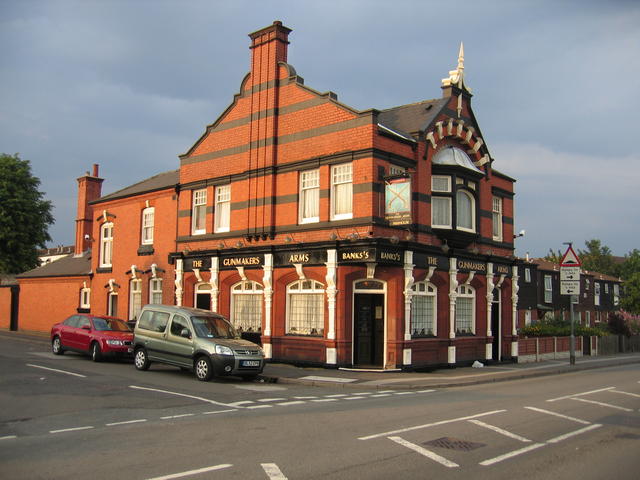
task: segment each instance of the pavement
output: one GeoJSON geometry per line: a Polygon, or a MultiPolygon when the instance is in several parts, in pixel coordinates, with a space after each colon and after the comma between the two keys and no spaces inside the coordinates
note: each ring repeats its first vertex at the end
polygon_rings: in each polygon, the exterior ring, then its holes
{"type": "MultiPolygon", "coordinates": [[[[330,369],[318,367],[303,367],[273,362],[266,365],[261,380],[267,383],[298,384],[351,388],[363,388],[383,390],[456,387],[555,375],[622,365],[640,364],[640,352],[601,356],[577,356],[574,365],[570,365],[569,358],[558,359],[532,363],[501,363],[475,368],[470,366],[466,367],[442,368],[426,372],[412,372],[348,369],[330,369]]],[[[0,338],[21,339],[49,344],[49,335],[45,333],[19,331],[15,332],[0,328],[0,338]]]]}

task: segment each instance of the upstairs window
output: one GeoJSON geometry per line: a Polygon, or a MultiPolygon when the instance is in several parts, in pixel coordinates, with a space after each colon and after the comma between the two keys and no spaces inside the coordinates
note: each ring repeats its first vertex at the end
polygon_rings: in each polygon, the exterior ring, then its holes
{"type": "Polygon", "coordinates": [[[476,183],[457,177],[454,188],[451,176],[435,175],[432,178],[432,195],[431,199],[432,213],[432,228],[450,229],[454,228],[452,219],[455,218],[455,229],[475,233],[476,229],[476,206],[475,197],[473,193],[476,189],[476,183]]]}
{"type": "Polygon", "coordinates": [[[552,277],[549,275],[545,275],[544,278],[544,302],[547,303],[551,303],[552,301],[552,277]]]}
{"type": "Polygon", "coordinates": [[[226,232],[230,231],[230,195],[231,185],[225,185],[216,187],[215,221],[215,232],[226,232]]]}
{"type": "Polygon", "coordinates": [[[594,282],[594,304],[598,306],[600,305],[600,283],[598,282],[594,282]]]}
{"type": "Polygon", "coordinates": [[[154,234],[154,207],[147,207],[142,212],[142,229],[141,227],[142,236],[141,243],[144,245],[149,245],[153,244],[154,234]]]}
{"type": "Polygon", "coordinates": [[[451,193],[451,177],[447,176],[434,176],[432,178],[432,226],[436,228],[452,228],[451,217],[452,204],[451,204],[451,196],[444,196],[436,195],[436,193],[451,193]]]}
{"type": "Polygon", "coordinates": [[[300,202],[299,223],[310,223],[319,221],[319,170],[317,169],[300,172],[300,202]]]}
{"type": "Polygon", "coordinates": [[[527,283],[531,283],[531,269],[529,268],[525,268],[524,273],[525,282],[527,283]]]}
{"type": "Polygon", "coordinates": [[[473,232],[475,231],[475,206],[474,197],[468,192],[464,190],[458,190],[456,194],[456,225],[458,229],[473,232]]]}
{"type": "Polygon", "coordinates": [[[109,222],[101,225],[100,236],[100,260],[99,265],[104,268],[108,268],[112,266],[113,244],[113,223],[109,222]]]}
{"type": "Polygon", "coordinates": [[[337,165],[331,167],[331,220],[349,219],[353,217],[352,206],[353,189],[352,182],[352,163],[337,165]]]}
{"type": "Polygon", "coordinates": [[[206,216],[207,194],[206,188],[193,191],[192,214],[192,234],[197,235],[206,233],[206,216]]]}
{"type": "Polygon", "coordinates": [[[503,241],[502,206],[503,202],[501,197],[493,196],[492,199],[492,237],[494,241],[503,241]]]}

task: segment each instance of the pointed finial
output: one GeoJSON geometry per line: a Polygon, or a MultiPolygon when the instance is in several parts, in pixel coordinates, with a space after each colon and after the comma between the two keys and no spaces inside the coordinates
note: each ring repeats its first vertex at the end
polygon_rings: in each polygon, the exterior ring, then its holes
{"type": "Polygon", "coordinates": [[[457,68],[455,70],[449,71],[449,77],[442,80],[442,87],[456,86],[461,89],[465,89],[471,91],[464,83],[464,47],[463,42],[461,42],[459,51],[457,68]]]}

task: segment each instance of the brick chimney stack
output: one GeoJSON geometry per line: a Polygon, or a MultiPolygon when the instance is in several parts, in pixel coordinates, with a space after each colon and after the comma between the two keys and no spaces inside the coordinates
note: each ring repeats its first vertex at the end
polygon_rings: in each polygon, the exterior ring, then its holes
{"type": "Polygon", "coordinates": [[[76,234],[74,255],[80,255],[91,247],[93,241],[92,236],[93,210],[89,203],[97,199],[101,196],[101,186],[104,179],[99,178],[99,165],[94,163],[92,174],[88,172],[83,176],[77,179],[78,183],[78,197],[76,225],[76,234]]]}
{"type": "Polygon", "coordinates": [[[287,62],[288,36],[292,30],[282,25],[282,21],[274,21],[273,24],[248,35],[252,41],[250,49],[252,50],[251,67],[251,86],[257,86],[273,80],[277,77],[278,62],[287,62]]]}

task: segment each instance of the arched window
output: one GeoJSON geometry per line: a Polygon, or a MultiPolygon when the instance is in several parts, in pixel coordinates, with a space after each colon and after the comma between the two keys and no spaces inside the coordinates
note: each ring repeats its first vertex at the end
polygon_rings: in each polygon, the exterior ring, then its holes
{"type": "Polygon", "coordinates": [[[85,287],[80,290],[80,298],[79,307],[82,309],[90,309],[90,296],[91,290],[92,289],[85,287]]]}
{"type": "Polygon", "coordinates": [[[162,278],[151,278],[149,282],[149,304],[162,304],[162,290],[163,282],[162,278]]]}
{"type": "Polygon", "coordinates": [[[456,335],[471,335],[475,334],[475,289],[468,285],[460,285],[456,291],[457,295],[455,313],[455,327],[456,335]]]}
{"type": "Polygon", "coordinates": [[[112,266],[113,244],[113,223],[107,222],[102,225],[100,231],[100,261],[99,263],[100,267],[107,268],[112,266]]]}
{"type": "Polygon", "coordinates": [[[321,283],[311,280],[299,280],[287,286],[287,319],[286,334],[301,335],[324,336],[324,288],[321,283]]]}
{"type": "Polygon", "coordinates": [[[411,298],[411,333],[412,337],[434,336],[437,335],[436,308],[436,301],[437,289],[433,284],[426,282],[416,282],[412,287],[413,294],[411,298]]]}
{"type": "Polygon", "coordinates": [[[234,327],[240,332],[248,332],[261,333],[262,310],[263,290],[262,285],[256,282],[247,280],[234,285],[231,289],[231,321],[234,327]]]}
{"type": "Polygon", "coordinates": [[[475,230],[475,206],[474,197],[468,192],[464,190],[458,190],[456,194],[456,225],[458,229],[474,232],[475,230]]]}
{"type": "Polygon", "coordinates": [[[135,320],[141,309],[142,305],[142,279],[133,279],[130,281],[130,285],[129,320],[135,320]]]}

